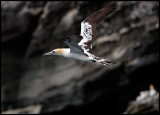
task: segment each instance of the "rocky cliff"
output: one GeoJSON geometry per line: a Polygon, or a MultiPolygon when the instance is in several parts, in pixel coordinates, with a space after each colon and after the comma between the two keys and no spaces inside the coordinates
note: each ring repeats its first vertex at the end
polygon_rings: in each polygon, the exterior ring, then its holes
{"type": "MultiPolygon", "coordinates": [[[[129,101],[134,100],[141,90],[147,89],[150,84],[153,84],[158,91],[159,80],[159,2],[153,1],[129,2],[118,2],[118,9],[99,24],[97,28],[97,38],[96,43],[92,53],[100,57],[108,58],[118,63],[110,66],[104,66],[94,63],[88,63],[65,58],[58,56],[43,56],[43,54],[53,49],[58,48],[67,47],[63,41],[68,37],[80,33],[80,23],[90,14],[106,6],[110,2],[83,2],[79,1],[71,2],[62,2],[58,1],[54,2],[34,2],[28,1],[20,2],[2,1],[1,4],[1,82],[1,112],[5,111],[40,104],[41,108],[40,113],[99,113],[103,112],[108,113],[123,113],[127,108],[129,101]]],[[[158,113],[158,111],[154,111],[153,112],[158,113]]]]}

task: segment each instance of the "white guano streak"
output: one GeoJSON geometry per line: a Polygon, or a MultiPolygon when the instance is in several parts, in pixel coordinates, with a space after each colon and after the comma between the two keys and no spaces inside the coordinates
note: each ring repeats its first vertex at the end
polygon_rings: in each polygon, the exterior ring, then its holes
{"type": "MultiPolygon", "coordinates": [[[[77,44],[85,51],[83,52],[89,56],[89,57],[93,57],[93,55],[87,51],[89,51],[89,49],[84,48],[88,45],[85,44],[83,44],[92,40],[92,26],[87,22],[82,22],[81,25],[81,34],[80,34],[82,37],[83,39],[77,44]]],[[[92,45],[91,46],[92,48],[92,45]]]]}

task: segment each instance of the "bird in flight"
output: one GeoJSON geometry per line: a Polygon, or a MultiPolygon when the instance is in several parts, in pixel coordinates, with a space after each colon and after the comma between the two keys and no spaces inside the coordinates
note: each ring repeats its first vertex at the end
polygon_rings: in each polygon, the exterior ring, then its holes
{"type": "Polygon", "coordinates": [[[44,54],[45,55],[56,55],[63,56],[69,58],[85,61],[92,62],[96,62],[105,65],[105,66],[113,63],[112,61],[108,59],[104,59],[96,56],[93,54],[92,53],[92,47],[95,40],[96,34],[96,25],[103,19],[111,13],[117,8],[117,3],[113,3],[113,4],[107,6],[90,15],[82,22],[81,23],[81,32],[79,36],[72,36],[68,38],[64,41],[69,47],[70,48],[61,48],[55,49],[49,52],[44,54]]]}

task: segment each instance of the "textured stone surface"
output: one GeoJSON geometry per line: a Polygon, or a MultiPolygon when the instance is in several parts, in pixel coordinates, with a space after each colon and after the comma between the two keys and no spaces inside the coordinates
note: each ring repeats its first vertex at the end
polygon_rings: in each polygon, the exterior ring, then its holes
{"type": "Polygon", "coordinates": [[[42,104],[41,113],[73,113],[77,112],[82,113],[96,113],[103,112],[122,113],[126,110],[128,102],[137,96],[138,92],[142,90],[152,83],[158,90],[159,78],[158,79],[159,69],[159,2],[144,2],[118,2],[119,6],[118,10],[101,22],[97,28],[97,38],[93,53],[98,56],[114,60],[117,64],[108,67],[93,63],[82,62],[57,56],[43,56],[43,54],[55,48],[67,47],[63,41],[69,36],[80,33],[80,22],[92,13],[107,5],[110,2],[63,2],[59,1],[53,2],[48,1],[46,2],[12,2],[2,1],[1,4],[1,49],[1,73],[2,77],[1,100],[2,105],[1,110],[4,111],[14,108],[20,108],[26,106],[30,106],[34,104],[42,104]]]}
{"type": "Polygon", "coordinates": [[[124,113],[125,114],[144,114],[153,113],[159,111],[159,93],[155,90],[153,85],[150,85],[150,89],[149,90],[141,91],[139,96],[136,97],[136,100],[129,102],[129,105],[127,109],[124,113]]]}

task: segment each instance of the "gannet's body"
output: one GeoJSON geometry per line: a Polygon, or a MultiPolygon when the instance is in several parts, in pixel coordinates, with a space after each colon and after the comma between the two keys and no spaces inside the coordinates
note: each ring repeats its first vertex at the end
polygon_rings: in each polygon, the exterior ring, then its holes
{"type": "MultiPolygon", "coordinates": [[[[76,53],[72,53],[70,52],[70,48],[58,48],[60,49],[56,49],[53,51],[57,53],[54,55],[58,55],[63,56],[67,58],[71,58],[83,61],[95,61],[91,59],[93,58],[88,57],[88,56],[76,53]]],[[[50,55],[46,53],[45,55],[50,55]]]]}
{"type": "Polygon", "coordinates": [[[117,4],[115,3],[111,5],[110,5],[107,7],[103,8],[87,17],[81,24],[81,31],[80,36],[72,36],[64,41],[70,48],[60,48],[56,49],[44,54],[45,55],[58,55],[79,60],[91,62],[97,62],[104,65],[107,65],[112,63],[111,60],[107,59],[103,59],[92,54],[92,49],[93,43],[95,39],[96,35],[96,24],[100,22],[101,20],[112,12],[117,8],[117,4]]]}

